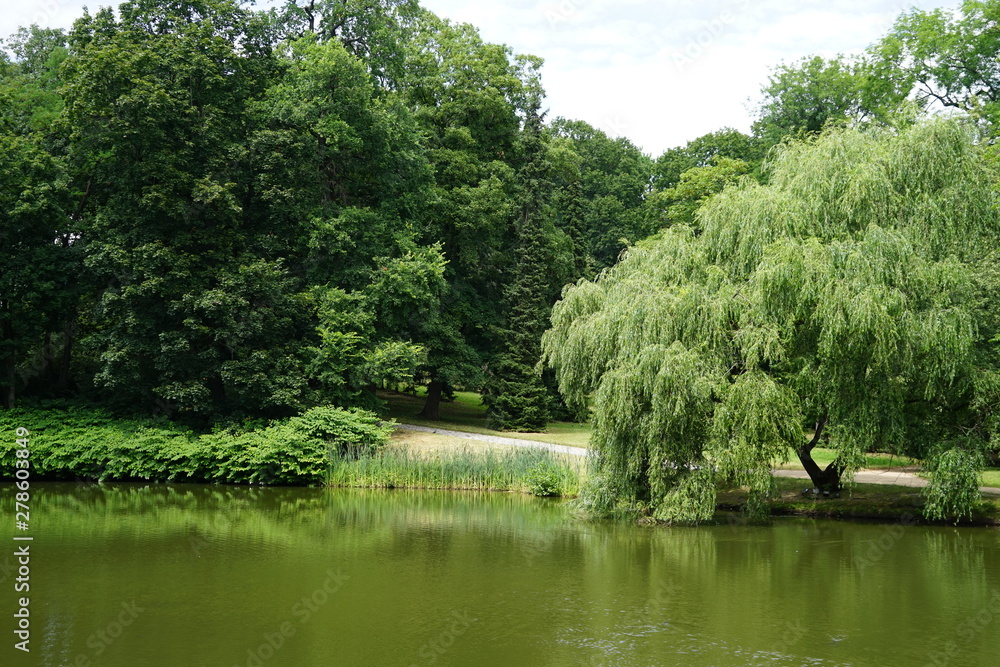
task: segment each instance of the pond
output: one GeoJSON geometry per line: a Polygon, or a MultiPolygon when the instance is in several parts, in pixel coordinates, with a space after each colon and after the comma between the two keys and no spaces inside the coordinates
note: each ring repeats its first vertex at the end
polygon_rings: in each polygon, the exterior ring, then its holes
{"type": "Polygon", "coordinates": [[[519,495],[445,492],[232,488],[219,486],[43,484],[33,485],[30,575],[31,654],[13,649],[17,595],[14,591],[13,489],[0,484],[7,547],[0,554],[0,604],[4,620],[0,665],[64,665],[249,667],[335,665],[933,665],[997,665],[996,637],[1000,635],[1000,530],[781,519],[768,526],[748,526],[734,519],[699,528],[666,528],[580,521],[558,502],[519,495]]]}

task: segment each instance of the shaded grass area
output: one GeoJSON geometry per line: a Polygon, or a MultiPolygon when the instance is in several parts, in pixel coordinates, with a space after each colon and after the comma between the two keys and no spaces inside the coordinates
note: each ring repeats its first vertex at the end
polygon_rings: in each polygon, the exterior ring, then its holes
{"type": "Polygon", "coordinates": [[[579,492],[582,465],[568,456],[532,448],[474,448],[467,446],[432,449],[415,449],[400,443],[395,443],[373,455],[354,458],[334,458],[329,464],[328,485],[347,487],[509,491],[530,493],[540,496],[573,496],[579,492]]]}
{"type": "MultiPolygon", "coordinates": [[[[772,515],[796,515],[831,518],[863,519],[885,521],[895,521],[908,520],[924,522],[921,512],[924,501],[919,489],[901,486],[869,484],[854,484],[844,489],[841,498],[817,498],[803,495],[803,491],[809,484],[807,480],[782,478],[775,478],[775,486],[778,496],[770,502],[772,515]]],[[[1000,525],[1000,497],[986,496],[974,512],[972,520],[962,522],[986,525],[1000,525]]],[[[747,492],[743,489],[728,489],[719,492],[717,501],[719,510],[740,510],[747,503],[747,492]]]]}
{"type": "Polygon", "coordinates": [[[386,401],[388,409],[387,416],[401,423],[542,442],[587,448],[591,433],[591,425],[587,423],[551,422],[544,433],[506,432],[487,428],[486,409],[481,403],[480,394],[473,392],[455,392],[455,401],[442,401],[440,408],[441,420],[428,420],[416,416],[423,406],[426,395],[425,389],[420,387],[416,395],[390,391],[379,391],[379,397],[386,401]]]}

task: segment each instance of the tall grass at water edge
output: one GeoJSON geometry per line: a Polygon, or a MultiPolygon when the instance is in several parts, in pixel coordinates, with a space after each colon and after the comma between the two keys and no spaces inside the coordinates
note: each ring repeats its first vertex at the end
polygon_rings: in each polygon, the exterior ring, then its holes
{"type": "Polygon", "coordinates": [[[428,452],[416,452],[400,447],[389,446],[373,454],[364,456],[332,456],[329,464],[328,481],[329,486],[385,488],[462,489],[526,492],[541,496],[574,496],[579,492],[581,464],[572,463],[561,456],[542,449],[514,448],[509,450],[475,449],[466,447],[428,452]]]}

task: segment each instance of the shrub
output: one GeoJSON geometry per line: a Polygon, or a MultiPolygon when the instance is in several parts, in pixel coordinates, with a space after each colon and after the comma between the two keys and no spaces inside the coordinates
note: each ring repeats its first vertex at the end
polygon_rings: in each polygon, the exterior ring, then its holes
{"type": "Polygon", "coordinates": [[[979,487],[979,472],[982,464],[978,455],[960,448],[951,448],[931,457],[927,462],[930,483],[925,492],[925,505],[923,511],[925,517],[934,520],[953,518],[956,522],[964,517],[971,518],[982,497],[979,487]]]}
{"type": "Polygon", "coordinates": [[[142,480],[303,485],[323,484],[326,480],[331,452],[373,452],[385,445],[391,428],[380,424],[375,414],[366,411],[319,407],[296,417],[251,430],[231,429],[199,435],[181,426],[138,420],[115,419],[101,410],[81,408],[50,410],[17,409],[0,413],[0,433],[12,434],[0,441],[0,478],[9,479],[13,477],[16,445],[13,432],[20,425],[30,430],[32,475],[36,479],[142,480]]]}
{"type": "Polygon", "coordinates": [[[562,481],[561,476],[557,470],[549,463],[547,462],[536,466],[530,470],[525,480],[529,492],[536,496],[546,497],[549,496],[556,496],[561,494],[562,481]]]}

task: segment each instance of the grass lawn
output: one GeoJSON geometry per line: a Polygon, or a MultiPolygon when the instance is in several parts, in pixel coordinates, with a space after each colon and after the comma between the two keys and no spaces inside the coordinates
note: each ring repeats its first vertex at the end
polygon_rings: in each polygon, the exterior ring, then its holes
{"type": "Polygon", "coordinates": [[[417,417],[417,413],[422,409],[426,395],[425,389],[420,387],[416,396],[409,394],[387,391],[379,393],[379,397],[387,402],[388,416],[401,423],[536,441],[586,448],[590,439],[591,427],[589,423],[551,422],[544,433],[503,432],[490,429],[486,427],[486,409],[481,403],[479,394],[474,392],[456,392],[454,401],[442,401],[440,408],[441,421],[433,421],[417,417]]]}
{"type": "MultiPolygon", "coordinates": [[[[878,453],[866,454],[866,462],[863,467],[867,469],[881,469],[912,468],[919,467],[922,463],[918,460],[903,456],[878,453]]],[[[813,458],[819,466],[824,468],[832,462],[837,454],[835,450],[817,447],[812,452],[813,458]]],[[[787,462],[775,462],[774,468],[802,470],[802,466],[793,450],[789,449],[787,462]]]]}
{"type": "Polygon", "coordinates": [[[982,474],[982,486],[996,487],[1000,487],[1000,468],[987,468],[982,474]]]}

